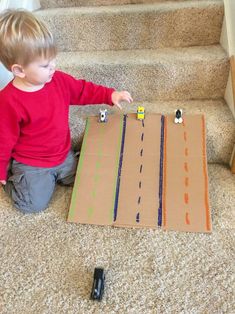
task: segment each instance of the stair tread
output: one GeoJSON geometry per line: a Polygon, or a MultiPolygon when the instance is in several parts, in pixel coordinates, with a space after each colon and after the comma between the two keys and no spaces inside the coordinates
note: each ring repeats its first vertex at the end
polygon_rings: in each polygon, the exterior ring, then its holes
{"type": "MultiPolygon", "coordinates": [[[[66,2],[62,0],[40,0],[42,8],[47,8],[68,7],[77,7],[90,6],[94,7],[99,6],[110,6],[127,5],[148,4],[162,3],[183,2],[190,2],[194,1],[195,3],[195,0],[74,0],[66,1],[66,2]]],[[[212,2],[210,1],[217,2],[223,2],[223,0],[196,0],[199,2],[212,2]]]]}
{"type": "MultiPolygon", "coordinates": [[[[129,104],[123,104],[123,113],[136,112],[137,106],[142,105],[146,108],[146,113],[151,112],[166,114],[170,114],[174,113],[174,110],[178,108],[183,109],[183,114],[203,114],[205,115],[207,130],[207,150],[208,162],[215,162],[228,163],[232,152],[235,133],[235,126],[234,119],[229,108],[223,99],[218,100],[201,100],[179,101],[161,101],[145,102],[129,104]]],[[[73,140],[77,142],[82,140],[85,125],[84,118],[90,115],[97,115],[100,107],[94,106],[72,106],[71,111],[70,120],[73,140]]],[[[110,113],[117,113],[116,109],[106,106],[110,113]]]]}
{"type": "MultiPolygon", "coordinates": [[[[214,99],[209,99],[205,100],[178,100],[158,101],[160,100],[153,101],[133,102],[133,104],[129,104],[123,103],[123,110],[125,113],[130,112],[136,112],[137,106],[142,105],[146,108],[146,112],[152,112],[156,113],[167,114],[174,113],[175,109],[179,108],[183,109],[183,114],[205,114],[206,120],[207,122],[216,127],[223,127],[227,123],[234,125],[232,131],[235,131],[235,126],[234,119],[231,114],[231,112],[225,101],[222,99],[212,100],[214,99]]],[[[98,110],[96,106],[92,105],[88,105],[84,106],[78,106],[82,116],[87,116],[88,111],[93,114],[97,114],[98,110]]],[[[118,112],[114,108],[108,106],[112,113],[118,112]]]]}
{"type": "Polygon", "coordinates": [[[114,51],[90,52],[63,52],[58,55],[58,68],[71,74],[94,82],[98,84],[112,86],[118,89],[128,89],[137,100],[156,100],[209,99],[217,99],[223,97],[226,86],[226,81],[228,76],[229,64],[227,55],[219,44],[214,46],[193,47],[187,48],[167,48],[152,50],[136,50],[114,51]]]}
{"type": "Polygon", "coordinates": [[[206,0],[198,1],[193,0],[189,1],[164,2],[151,3],[137,4],[117,5],[95,6],[70,7],[64,7],[41,9],[36,13],[42,15],[66,15],[85,14],[89,14],[96,15],[94,14],[125,13],[142,13],[149,12],[153,13],[159,11],[171,11],[185,8],[189,8],[194,7],[201,8],[208,7],[214,5],[219,6],[223,6],[223,2],[220,0],[209,0],[211,1],[206,0]]]}
{"type": "Polygon", "coordinates": [[[80,51],[72,52],[58,52],[58,63],[63,65],[67,64],[71,64],[77,63],[81,65],[84,64],[93,64],[97,63],[108,64],[112,63],[119,64],[151,64],[156,62],[169,63],[180,61],[186,62],[199,61],[208,61],[212,62],[213,60],[228,59],[227,53],[224,50],[220,45],[213,45],[209,46],[199,46],[179,48],[161,48],[153,50],[148,49],[144,50],[132,50],[110,51],[78,52],[80,51]]]}
{"type": "Polygon", "coordinates": [[[223,4],[213,0],[212,2],[202,1],[163,3],[114,6],[61,8],[38,11],[36,14],[47,24],[54,36],[60,51],[75,51],[79,48],[80,51],[92,51],[138,49],[155,49],[163,47],[181,47],[211,45],[219,42],[223,17],[223,4]]]}

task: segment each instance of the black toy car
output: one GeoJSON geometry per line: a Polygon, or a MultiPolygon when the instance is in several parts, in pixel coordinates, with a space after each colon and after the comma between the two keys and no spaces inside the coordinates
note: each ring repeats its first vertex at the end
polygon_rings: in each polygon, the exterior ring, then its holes
{"type": "Polygon", "coordinates": [[[104,290],[104,284],[105,278],[104,269],[102,268],[95,268],[94,273],[94,277],[92,289],[91,295],[91,299],[94,300],[101,301],[102,299],[103,294],[104,290]]]}

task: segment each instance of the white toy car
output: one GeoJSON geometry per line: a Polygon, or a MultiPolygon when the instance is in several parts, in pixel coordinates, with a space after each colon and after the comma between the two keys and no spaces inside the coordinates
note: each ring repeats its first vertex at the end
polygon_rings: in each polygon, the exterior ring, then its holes
{"type": "Polygon", "coordinates": [[[99,122],[105,123],[106,121],[107,123],[107,109],[100,109],[99,114],[99,122]]]}

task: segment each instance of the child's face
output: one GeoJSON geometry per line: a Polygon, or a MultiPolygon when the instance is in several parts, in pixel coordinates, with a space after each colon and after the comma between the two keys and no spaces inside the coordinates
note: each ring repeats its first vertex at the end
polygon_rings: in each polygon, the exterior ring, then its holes
{"type": "Polygon", "coordinates": [[[55,71],[55,65],[56,67],[55,59],[47,60],[49,59],[40,58],[32,62],[25,67],[23,68],[24,74],[24,80],[25,80],[30,84],[35,86],[38,85],[42,85],[51,81],[52,78],[55,71]]]}

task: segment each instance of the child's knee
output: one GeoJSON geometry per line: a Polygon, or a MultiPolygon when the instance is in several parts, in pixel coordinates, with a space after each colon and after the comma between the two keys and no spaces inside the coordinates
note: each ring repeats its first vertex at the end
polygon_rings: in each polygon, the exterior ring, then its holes
{"type": "Polygon", "coordinates": [[[46,210],[48,206],[48,204],[38,203],[32,203],[26,204],[28,203],[22,204],[20,204],[16,202],[14,202],[15,207],[21,212],[25,214],[34,214],[42,212],[46,210]]]}
{"type": "Polygon", "coordinates": [[[36,192],[33,196],[29,193],[25,193],[26,195],[26,197],[22,198],[18,199],[20,198],[13,197],[14,204],[17,209],[26,214],[40,213],[46,210],[50,201],[52,194],[48,195],[40,195],[40,194],[39,190],[37,194],[36,192]]]}
{"type": "Polygon", "coordinates": [[[6,185],[6,191],[11,198],[15,207],[20,211],[25,214],[38,213],[43,212],[47,208],[52,196],[54,190],[55,184],[55,180],[50,176],[44,177],[41,175],[34,176],[29,174],[25,175],[24,173],[19,175],[15,175],[10,177],[6,185]]]}

